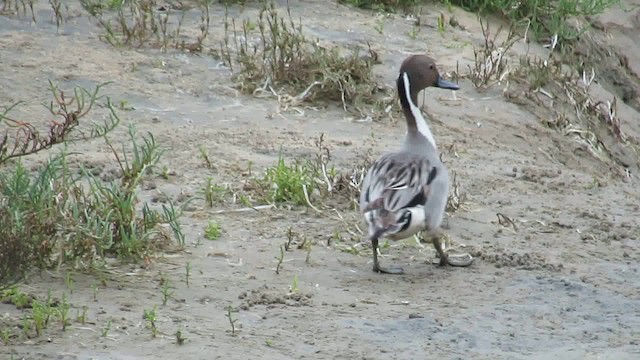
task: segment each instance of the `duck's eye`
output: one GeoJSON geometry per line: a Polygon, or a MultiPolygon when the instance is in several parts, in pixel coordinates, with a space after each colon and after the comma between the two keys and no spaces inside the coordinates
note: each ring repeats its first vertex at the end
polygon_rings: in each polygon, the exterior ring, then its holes
{"type": "Polygon", "coordinates": [[[433,70],[434,69],[434,65],[432,64],[430,64],[429,67],[429,69],[433,70]]]}

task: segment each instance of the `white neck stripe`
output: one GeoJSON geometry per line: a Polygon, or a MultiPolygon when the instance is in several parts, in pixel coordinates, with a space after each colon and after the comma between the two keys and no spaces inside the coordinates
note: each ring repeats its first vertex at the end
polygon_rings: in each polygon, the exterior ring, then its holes
{"type": "Polygon", "coordinates": [[[422,135],[437,149],[436,143],[434,137],[421,113],[420,109],[413,102],[411,98],[410,91],[410,87],[408,75],[405,71],[402,75],[403,76],[405,92],[410,108],[410,110],[414,118],[418,132],[422,135]]]}

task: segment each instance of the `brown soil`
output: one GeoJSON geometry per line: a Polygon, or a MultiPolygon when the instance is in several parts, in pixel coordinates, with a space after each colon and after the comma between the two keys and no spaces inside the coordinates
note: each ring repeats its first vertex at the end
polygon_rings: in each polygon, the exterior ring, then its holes
{"type": "MultiPolygon", "coordinates": [[[[584,144],[545,125],[548,109],[529,103],[520,105],[503,97],[504,83],[479,93],[468,80],[461,78],[458,92],[427,90],[425,104],[434,118],[431,124],[448,167],[455,173],[468,202],[448,217],[448,233],[454,245],[463,245],[478,258],[470,268],[441,268],[433,264],[435,253],[431,246],[403,240],[383,250],[383,262],[403,265],[406,275],[392,276],[372,273],[370,253],[339,251],[352,245],[361,250],[369,248],[355,228],[357,212],[344,212],[345,222],[301,208],[219,213],[195,201],[183,219],[188,251],[158,256],[148,266],[112,264],[102,277],[76,273],[73,293],[65,287],[65,272],[48,271],[34,276],[20,289],[39,296],[67,294],[74,308],[88,307],[86,324],[73,323],[64,333],[52,325],[44,336],[0,347],[1,358],[30,359],[408,359],[640,359],[640,233],[638,226],[637,154],[627,145],[610,149],[609,160],[631,168],[632,178],[624,180],[609,163],[591,156],[584,144]],[[305,249],[288,250],[278,275],[273,270],[289,227],[314,243],[307,263],[305,249]],[[159,334],[153,338],[142,317],[143,311],[157,305],[159,334]],[[222,225],[223,236],[217,241],[203,240],[203,229],[210,218],[222,225]],[[174,298],[162,306],[160,277],[168,278],[175,288],[174,298]],[[187,261],[193,270],[189,286],[184,282],[187,261]],[[233,310],[235,334],[226,315],[230,304],[233,310]],[[175,334],[180,328],[187,341],[178,346],[175,334]],[[296,276],[298,292],[290,293],[296,276]],[[95,300],[91,284],[98,284],[95,300]],[[110,321],[108,335],[101,334],[110,321]]],[[[242,171],[250,161],[255,174],[276,161],[280,147],[288,158],[314,154],[313,140],[324,132],[338,168],[349,169],[370,148],[375,155],[395,147],[405,132],[403,121],[361,121],[335,107],[319,110],[309,107],[279,113],[277,100],[240,95],[233,87],[227,70],[211,57],[142,49],[117,49],[98,40],[100,29],[72,6],[73,17],[58,34],[47,3],[36,5],[37,24],[30,24],[29,17],[0,16],[0,104],[28,100],[21,113],[35,119],[45,114],[38,103],[48,101],[47,78],[67,89],[114,81],[107,89],[115,101],[125,100],[136,109],[122,113],[124,123],[112,137],[126,141],[126,123],[134,123],[141,133],[151,130],[167,151],[161,163],[174,173],[166,180],[156,176],[146,182],[140,200],[159,199],[159,190],[175,200],[198,194],[208,176],[220,183],[243,180],[242,171]],[[217,171],[206,169],[197,155],[200,144],[207,148],[217,171]]],[[[473,47],[484,42],[474,14],[429,5],[423,10],[421,30],[415,39],[408,35],[413,25],[399,14],[385,18],[382,34],[375,30],[378,17],[324,0],[289,1],[294,17],[302,16],[305,29],[327,43],[364,47],[368,41],[383,62],[375,69],[386,84],[392,85],[400,63],[409,53],[425,52],[436,58],[443,73],[465,68],[473,63],[473,47]],[[461,24],[440,34],[435,25],[441,11],[461,24]]],[[[623,131],[632,142],[640,133],[640,52],[639,1],[625,1],[626,12],[616,8],[598,18],[600,27],[590,32],[597,41],[582,41],[588,58],[614,50],[597,66],[593,97],[606,101],[618,96],[618,113],[623,131]]],[[[106,179],[115,176],[114,160],[101,140],[72,146],[74,161],[85,163],[106,179]]],[[[222,35],[223,8],[214,6],[208,47],[215,48],[222,35]]],[[[1,325],[19,324],[23,311],[10,304],[0,304],[1,325]]],[[[519,42],[511,55],[549,52],[537,44],[519,42]]],[[[238,18],[251,17],[258,11],[247,5],[238,18]]],[[[47,154],[27,160],[35,168],[47,154]]],[[[597,127],[597,136],[607,137],[606,127],[597,127]]]]}

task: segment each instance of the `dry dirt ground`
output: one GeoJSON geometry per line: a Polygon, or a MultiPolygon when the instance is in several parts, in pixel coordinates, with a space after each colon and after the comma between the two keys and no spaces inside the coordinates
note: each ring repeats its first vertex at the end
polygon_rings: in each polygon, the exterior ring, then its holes
{"type": "MultiPolygon", "coordinates": [[[[355,228],[357,212],[344,212],[342,222],[335,215],[299,207],[242,212],[222,212],[224,205],[211,209],[194,200],[183,220],[188,245],[185,252],[161,254],[146,265],[114,265],[100,275],[73,272],[74,292],[65,287],[66,271],[49,271],[32,277],[21,289],[38,296],[67,294],[74,308],[88,307],[86,324],[75,323],[64,332],[52,326],[45,335],[0,347],[1,359],[377,359],[640,359],[640,233],[638,223],[637,156],[622,148],[632,175],[626,181],[573,137],[549,128],[535,107],[518,104],[503,97],[504,83],[479,92],[468,79],[460,79],[460,91],[427,90],[424,105],[433,116],[431,123],[445,160],[468,198],[464,207],[448,216],[449,234],[454,244],[464,246],[478,258],[470,268],[438,268],[433,247],[408,240],[383,249],[383,262],[402,264],[407,274],[395,276],[372,273],[369,248],[355,228]],[[273,269],[290,226],[299,238],[314,241],[308,260],[305,250],[288,251],[278,275],[273,269]],[[157,306],[159,334],[154,339],[142,318],[143,310],[157,306]],[[203,240],[203,229],[210,218],[220,223],[224,234],[216,241],[203,240]],[[168,279],[175,288],[172,300],[162,306],[160,278],[168,279]],[[226,316],[229,304],[234,308],[235,335],[226,316]],[[184,281],[186,263],[192,267],[189,287],[184,281]],[[183,345],[176,344],[177,329],[187,338],[183,345]],[[291,294],[289,289],[297,276],[298,292],[291,294]],[[499,220],[497,213],[509,217],[515,225],[499,220]],[[353,246],[361,252],[340,251],[353,246]]],[[[154,176],[145,181],[140,199],[161,201],[159,190],[176,199],[199,194],[209,176],[219,183],[244,181],[243,172],[249,165],[255,174],[276,162],[280,146],[287,159],[315,154],[314,141],[323,132],[339,169],[352,168],[369,148],[376,155],[396,147],[405,132],[403,120],[362,121],[336,106],[321,110],[309,107],[279,112],[277,100],[240,95],[232,86],[228,71],[210,56],[115,48],[97,39],[102,30],[74,5],[69,11],[72,16],[58,33],[49,6],[44,2],[36,6],[37,23],[31,24],[29,17],[0,16],[0,102],[4,105],[27,99],[20,113],[34,119],[45,114],[38,103],[48,100],[47,78],[67,89],[113,81],[106,91],[116,102],[124,100],[135,109],[121,112],[124,124],[111,137],[126,142],[126,124],[134,123],[141,134],[150,130],[168,151],[160,162],[173,174],[167,180],[154,176]],[[198,155],[198,145],[207,148],[216,169],[207,169],[198,155]]],[[[411,37],[412,23],[399,14],[384,18],[326,1],[290,1],[293,17],[302,16],[304,29],[322,41],[343,46],[364,46],[368,41],[381,58],[376,70],[385,83],[393,86],[400,62],[410,53],[426,52],[437,59],[441,72],[451,73],[459,62],[461,73],[473,62],[473,47],[483,41],[475,15],[432,5],[423,8],[421,32],[411,37]],[[439,13],[456,17],[461,26],[439,33],[436,26],[439,13]]],[[[618,95],[618,115],[628,139],[640,135],[638,76],[640,72],[639,1],[634,0],[599,17],[598,43],[608,47],[599,68],[592,89],[594,96],[607,101],[618,95]]],[[[74,162],[91,164],[106,174],[116,165],[103,140],[72,146],[74,162]]],[[[216,5],[212,10],[211,34],[206,44],[214,48],[222,36],[223,8],[216,5]]],[[[7,324],[23,315],[12,305],[0,304],[0,313],[7,324]]],[[[512,51],[543,54],[550,50],[520,41],[512,51]]],[[[255,16],[256,8],[230,10],[238,19],[255,16]]],[[[35,167],[49,153],[27,161],[35,167]]]]}

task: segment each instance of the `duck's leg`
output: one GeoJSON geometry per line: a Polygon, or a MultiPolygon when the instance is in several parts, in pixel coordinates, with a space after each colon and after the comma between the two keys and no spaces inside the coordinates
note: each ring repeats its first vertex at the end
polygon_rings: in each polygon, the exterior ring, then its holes
{"type": "Polygon", "coordinates": [[[474,259],[472,255],[467,253],[459,254],[447,254],[442,247],[441,237],[439,233],[432,233],[432,241],[440,259],[438,264],[441,266],[447,265],[459,267],[465,267],[469,266],[473,263],[474,259]]]}
{"type": "Polygon", "coordinates": [[[439,256],[439,264],[440,266],[444,266],[448,264],[448,256],[445,252],[442,247],[441,237],[439,233],[431,233],[432,242],[439,256]]]}
{"type": "Polygon", "coordinates": [[[380,266],[378,259],[378,237],[372,237],[371,241],[372,245],[373,255],[373,270],[374,272],[390,274],[403,274],[404,272],[402,267],[397,266],[393,266],[386,268],[380,266]]]}

